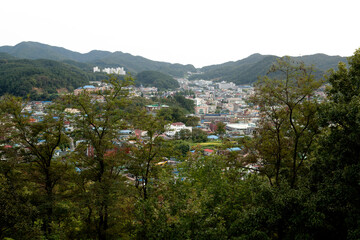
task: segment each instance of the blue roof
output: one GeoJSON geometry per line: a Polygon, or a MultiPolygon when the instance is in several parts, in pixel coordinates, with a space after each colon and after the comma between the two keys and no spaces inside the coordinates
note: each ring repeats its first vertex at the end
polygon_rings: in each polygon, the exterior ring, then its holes
{"type": "Polygon", "coordinates": [[[82,88],[85,89],[94,89],[96,88],[92,85],[86,85],[82,88]]]}
{"type": "Polygon", "coordinates": [[[211,139],[219,139],[219,137],[215,135],[210,135],[206,138],[211,139]]]}
{"type": "Polygon", "coordinates": [[[242,149],[238,147],[232,147],[234,148],[229,148],[226,150],[233,151],[239,151],[242,149]]]}
{"type": "Polygon", "coordinates": [[[131,130],[120,130],[119,133],[122,134],[132,134],[133,131],[131,130]]]}

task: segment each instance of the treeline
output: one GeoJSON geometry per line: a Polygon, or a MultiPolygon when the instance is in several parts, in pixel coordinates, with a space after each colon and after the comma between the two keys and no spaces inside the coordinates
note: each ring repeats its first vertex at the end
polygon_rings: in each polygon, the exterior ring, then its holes
{"type": "Polygon", "coordinates": [[[160,72],[154,71],[144,71],[142,72],[141,72],[136,75],[135,82],[136,86],[151,87],[155,87],[159,89],[157,90],[163,90],[174,89],[179,88],[179,83],[172,77],[166,74],[160,72]]]}
{"type": "Polygon", "coordinates": [[[24,97],[30,94],[30,98],[36,100],[48,100],[54,98],[56,98],[59,92],[70,92],[79,87],[88,84],[90,80],[95,80],[96,78],[91,74],[85,72],[79,68],[68,64],[49,60],[30,60],[8,59],[2,59],[0,62],[0,95],[3,95],[7,93],[24,97]]]}
{"type": "Polygon", "coordinates": [[[252,138],[244,138],[236,141],[225,139],[214,155],[205,156],[199,151],[185,154],[180,146],[174,147],[173,142],[164,140],[161,136],[168,122],[158,115],[148,114],[141,110],[125,111],[130,103],[123,88],[132,82],[128,78],[122,81],[113,78],[108,81],[115,87],[111,92],[95,97],[103,101],[93,101],[93,96],[86,93],[76,96],[70,96],[49,108],[42,122],[33,123],[29,121],[30,115],[23,111],[23,103],[21,99],[8,96],[1,100],[2,115],[0,128],[1,134],[0,201],[0,238],[29,239],[360,239],[360,199],[360,119],[360,49],[349,60],[349,68],[344,64],[330,74],[326,100],[320,102],[318,90],[323,83],[311,74],[312,69],[288,58],[280,59],[270,68],[270,72],[282,72],[273,78],[264,77],[255,85],[255,94],[251,100],[254,105],[258,105],[262,117],[252,138]],[[143,135],[123,141],[119,135],[120,129],[137,129],[147,132],[143,135]],[[56,151],[70,147],[75,143],[73,151],[57,156],[56,151]],[[74,132],[64,132],[64,125],[70,121],[74,127],[74,132]],[[65,108],[76,108],[79,112],[73,115],[66,114],[65,108]],[[229,151],[233,146],[240,147],[241,151],[229,151]]]}

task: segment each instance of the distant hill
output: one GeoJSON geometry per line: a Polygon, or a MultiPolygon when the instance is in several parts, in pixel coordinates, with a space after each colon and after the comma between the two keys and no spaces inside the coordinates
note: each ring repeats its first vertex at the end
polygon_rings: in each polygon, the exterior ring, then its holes
{"type": "Polygon", "coordinates": [[[168,75],[159,72],[153,71],[143,71],[136,75],[135,80],[135,84],[138,86],[142,86],[147,87],[152,86],[156,87],[160,90],[170,89],[174,89],[179,87],[179,84],[175,79],[168,75]]]}
{"type": "MultiPolygon", "coordinates": [[[[174,64],[163,62],[153,61],[140,56],[136,56],[118,51],[113,52],[94,50],[88,53],[84,54],[68,50],[64,48],[51,46],[45,44],[34,42],[23,42],[13,46],[6,46],[0,47],[0,58],[11,60],[15,57],[29,59],[45,59],[59,61],[68,66],[72,66],[83,74],[94,77],[97,80],[103,79],[105,74],[92,74],[92,67],[97,66],[102,68],[107,67],[124,67],[126,71],[135,75],[144,72],[148,72],[145,74],[155,75],[151,72],[158,72],[175,77],[182,77],[189,72],[201,72],[201,74],[193,74],[189,79],[201,79],[223,81],[233,82],[237,84],[250,84],[256,81],[258,77],[266,75],[271,65],[279,57],[272,55],[268,55],[254,54],[242,60],[215,65],[207,66],[197,70],[193,65],[174,64]]],[[[322,77],[329,68],[336,68],[339,61],[347,62],[346,58],[338,56],[330,56],[323,54],[316,54],[300,57],[294,57],[294,59],[303,61],[308,65],[314,65],[316,77],[322,77]]],[[[160,84],[161,88],[167,85],[174,89],[175,83],[173,86],[169,77],[170,84],[160,84]]],[[[161,76],[160,79],[166,79],[161,76]]]]}
{"type": "Polygon", "coordinates": [[[77,87],[85,85],[89,83],[89,80],[96,80],[95,74],[90,74],[85,72],[76,66],[56,61],[43,59],[37,60],[21,59],[17,59],[5,54],[0,54],[0,96],[7,93],[17,96],[26,96],[30,94],[31,99],[38,100],[48,100],[54,97],[56,97],[59,92],[64,92],[71,91],[77,87]]]}
{"type": "Polygon", "coordinates": [[[134,74],[148,70],[157,71],[177,77],[183,77],[188,72],[196,72],[196,68],[192,65],[173,64],[164,62],[154,61],[138,56],[134,56],[130,54],[121,52],[120,51],[112,53],[113,52],[95,50],[85,54],[83,54],[65,49],[61,47],[57,47],[35,42],[22,42],[14,46],[6,46],[0,47],[0,52],[4,52],[19,58],[32,59],[46,59],[59,61],[70,60],[78,62],[87,63],[93,66],[97,65],[101,67],[113,67],[117,66],[124,67],[126,71],[130,72],[134,74]]]}
{"type": "MultiPolygon", "coordinates": [[[[254,54],[246,58],[235,62],[229,62],[217,65],[203,67],[199,71],[203,73],[190,76],[190,80],[197,79],[214,80],[232,82],[239,84],[250,84],[256,81],[259,76],[265,76],[271,66],[276,60],[279,57],[272,55],[268,55],[254,54]]],[[[302,61],[307,65],[314,65],[315,71],[315,75],[318,77],[322,77],[326,72],[328,70],[332,68],[336,69],[339,62],[347,62],[346,57],[334,56],[330,56],[323,54],[314,54],[316,55],[311,55],[299,57],[293,57],[295,60],[302,61]]]]}

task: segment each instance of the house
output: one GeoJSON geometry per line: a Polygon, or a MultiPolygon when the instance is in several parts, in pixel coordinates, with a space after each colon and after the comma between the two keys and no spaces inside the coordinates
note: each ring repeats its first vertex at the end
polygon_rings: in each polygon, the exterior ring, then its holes
{"type": "Polygon", "coordinates": [[[169,125],[168,124],[165,128],[168,130],[164,133],[168,136],[171,137],[175,136],[176,133],[186,129],[190,131],[190,132],[192,131],[192,127],[187,127],[184,123],[180,122],[175,122],[177,123],[173,123],[169,125]]]}
{"type": "Polygon", "coordinates": [[[241,151],[241,148],[237,147],[232,147],[234,148],[228,148],[226,149],[230,152],[234,152],[241,151]]]}
{"type": "Polygon", "coordinates": [[[215,152],[214,150],[210,149],[204,149],[203,152],[204,150],[204,155],[207,156],[209,156],[215,152]]]}
{"type": "Polygon", "coordinates": [[[91,92],[97,91],[98,90],[95,86],[91,85],[85,85],[84,87],[80,87],[74,90],[74,94],[77,95],[84,91],[91,92]]]}
{"type": "Polygon", "coordinates": [[[217,140],[220,138],[218,136],[214,135],[211,135],[207,136],[208,139],[213,140],[217,140]]]}
{"type": "Polygon", "coordinates": [[[170,106],[166,105],[154,104],[152,105],[146,105],[146,110],[149,111],[160,110],[162,108],[167,108],[170,106]]]}

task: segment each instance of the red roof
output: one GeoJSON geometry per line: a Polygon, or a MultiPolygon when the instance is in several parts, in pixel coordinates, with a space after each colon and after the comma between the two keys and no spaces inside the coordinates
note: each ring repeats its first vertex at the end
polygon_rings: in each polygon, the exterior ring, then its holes
{"type": "Polygon", "coordinates": [[[170,125],[177,126],[181,126],[186,125],[184,123],[180,122],[175,122],[177,123],[173,123],[170,125]]]}
{"type": "Polygon", "coordinates": [[[215,151],[211,149],[204,149],[204,153],[205,152],[213,153],[215,151]]]}

